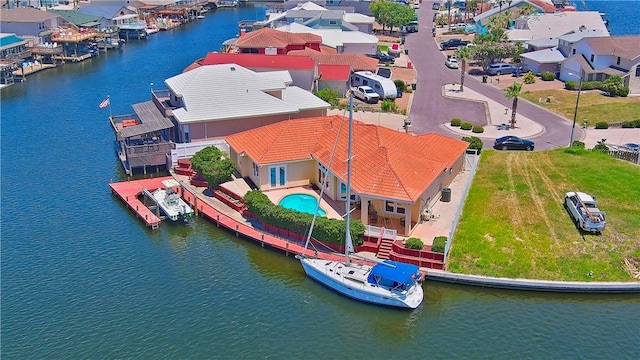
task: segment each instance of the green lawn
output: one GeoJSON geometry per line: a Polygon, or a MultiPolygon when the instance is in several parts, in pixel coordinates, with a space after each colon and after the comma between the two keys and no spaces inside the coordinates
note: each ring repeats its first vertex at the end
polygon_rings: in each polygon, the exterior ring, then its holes
{"type": "MultiPolygon", "coordinates": [[[[610,123],[628,120],[634,120],[640,118],[640,97],[617,97],[613,98],[605,96],[599,90],[590,90],[581,92],[578,110],[577,120],[581,125],[584,119],[588,119],[590,125],[594,125],[596,122],[603,121],[610,123]]],[[[572,120],[574,115],[577,95],[577,91],[555,90],[544,90],[542,91],[534,91],[524,95],[523,98],[542,106],[567,118],[572,120]],[[553,101],[549,102],[544,101],[551,95],[553,101]],[[539,103],[539,99],[544,100],[539,103]]]]}
{"type": "Polygon", "coordinates": [[[624,267],[624,258],[640,260],[640,167],[599,153],[584,152],[572,155],[563,149],[543,152],[512,152],[484,151],[455,235],[447,266],[451,272],[502,277],[574,281],[633,281],[624,267]],[[598,199],[600,210],[607,212],[607,227],[601,235],[581,234],[562,205],[565,192],[575,190],[590,193],[598,199]]]}

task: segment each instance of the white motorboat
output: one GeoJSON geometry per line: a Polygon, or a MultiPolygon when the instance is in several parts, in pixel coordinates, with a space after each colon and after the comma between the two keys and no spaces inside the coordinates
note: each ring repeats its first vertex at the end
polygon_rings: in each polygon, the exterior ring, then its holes
{"type": "Polygon", "coordinates": [[[177,192],[170,188],[168,189],[159,188],[152,193],[153,196],[161,210],[167,217],[173,221],[176,221],[180,219],[187,220],[193,216],[194,211],[180,196],[177,192]]]}

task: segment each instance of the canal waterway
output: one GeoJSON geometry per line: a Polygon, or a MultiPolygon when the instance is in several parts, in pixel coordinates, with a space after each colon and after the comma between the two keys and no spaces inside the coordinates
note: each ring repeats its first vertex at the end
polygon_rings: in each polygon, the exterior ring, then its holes
{"type": "Polygon", "coordinates": [[[98,104],[110,94],[113,114],[132,113],[131,104],[148,100],[151,82],[156,89],[164,88],[163,79],[178,74],[195,59],[220,48],[221,42],[236,35],[238,20],[264,17],[264,8],[241,8],[207,13],[205,19],[172,31],[155,34],[147,41],[128,43],[123,51],[114,51],[82,63],[66,65],[27,77],[27,81],[1,91],[1,354],[3,359],[160,358],[220,359],[419,358],[467,359],[528,358],[635,359],[640,341],[640,301],[637,296],[599,296],[501,291],[434,283],[425,284],[425,304],[415,311],[397,311],[354,302],[339,296],[308,279],[296,259],[250,244],[199,218],[191,225],[162,224],[159,231],[151,231],[109,192],[108,182],[126,180],[113,150],[113,137],[108,121],[109,109],[98,109],[98,104]]]}

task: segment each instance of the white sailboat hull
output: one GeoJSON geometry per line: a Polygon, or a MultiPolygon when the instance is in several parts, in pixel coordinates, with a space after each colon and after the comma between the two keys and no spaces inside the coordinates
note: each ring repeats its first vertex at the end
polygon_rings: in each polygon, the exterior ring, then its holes
{"type": "Polygon", "coordinates": [[[404,308],[415,309],[422,303],[423,297],[423,290],[421,285],[416,282],[407,290],[400,291],[391,289],[373,284],[367,281],[367,277],[371,267],[352,264],[348,266],[341,262],[307,258],[300,260],[307,275],[321,284],[335,291],[348,297],[361,301],[379,305],[404,308]]]}

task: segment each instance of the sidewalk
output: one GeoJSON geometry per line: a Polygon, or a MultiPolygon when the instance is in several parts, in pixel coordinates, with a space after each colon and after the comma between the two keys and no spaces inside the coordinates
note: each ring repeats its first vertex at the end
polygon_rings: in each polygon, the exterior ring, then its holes
{"type": "Polygon", "coordinates": [[[452,127],[449,123],[443,124],[447,129],[458,134],[465,136],[475,136],[485,139],[494,139],[502,136],[513,135],[522,138],[530,138],[540,134],[545,131],[544,127],[532,120],[516,113],[516,122],[514,130],[510,128],[511,110],[479,93],[467,88],[460,92],[460,85],[448,84],[443,87],[443,97],[456,98],[469,101],[477,101],[485,103],[485,111],[488,124],[484,125],[484,132],[479,134],[473,133],[469,130],[463,130],[459,127],[452,127]]]}

